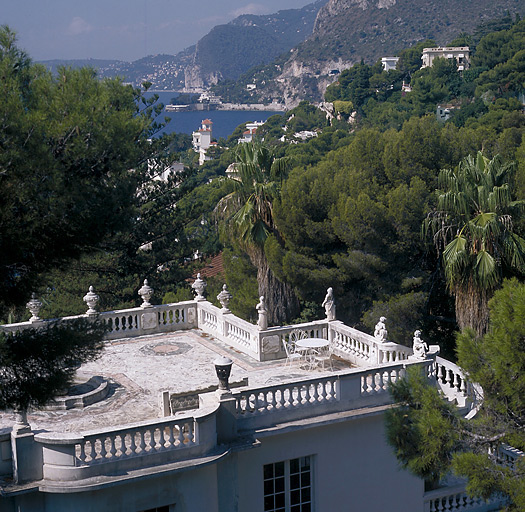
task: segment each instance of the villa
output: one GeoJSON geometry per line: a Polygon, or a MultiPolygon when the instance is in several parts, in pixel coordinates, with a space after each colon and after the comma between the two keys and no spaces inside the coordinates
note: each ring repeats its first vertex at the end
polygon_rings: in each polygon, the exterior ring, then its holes
{"type": "Polygon", "coordinates": [[[207,155],[207,151],[212,144],[212,126],[213,122],[209,119],[202,120],[201,127],[197,131],[192,132],[192,140],[193,148],[199,155],[199,165],[201,165],[206,161],[212,159],[207,155]]]}
{"type": "MultiPolygon", "coordinates": [[[[384,413],[394,405],[388,390],[389,383],[402,377],[409,366],[417,366],[467,417],[473,417],[479,405],[479,392],[456,365],[438,356],[439,347],[416,344],[411,348],[389,341],[384,317],[372,336],[337,321],[330,289],[325,300],[326,319],[295,325],[267,327],[264,300],[257,304],[259,320],[256,325],[234,316],[228,308],[231,295],[225,287],[217,297],[223,307],[217,307],[203,297],[205,284],[200,275],[192,286],[197,293],[193,301],[153,306],[150,302],[153,291],[146,281],[140,291],[142,306],[125,310],[96,313],[97,294],[91,288],[84,298],[89,307],[86,315],[100,318],[109,328],[102,357],[79,368],[77,392],[69,391],[44,410],[18,414],[6,412],[0,415],[0,510],[5,511],[73,511],[180,512],[184,511],[293,512],[361,511],[424,512],[448,510],[497,511],[499,502],[486,503],[466,497],[464,482],[452,481],[438,490],[425,492],[424,482],[401,469],[385,439],[384,413]],[[327,347],[324,360],[308,347],[327,347]],[[287,351],[294,340],[297,347],[307,347],[303,353],[287,351]]],[[[36,299],[31,303],[32,321],[0,326],[6,332],[44,325],[36,299]]],[[[510,461],[520,455],[509,449],[504,455],[510,461]]]]}
{"type": "Polygon", "coordinates": [[[435,58],[440,58],[455,59],[458,67],[458,71],[462,71],[469,68],[470,62],[470,48],[468,47],[446,47],[424,48],[422,54],[422,68],[431,67],[435,58]]]}

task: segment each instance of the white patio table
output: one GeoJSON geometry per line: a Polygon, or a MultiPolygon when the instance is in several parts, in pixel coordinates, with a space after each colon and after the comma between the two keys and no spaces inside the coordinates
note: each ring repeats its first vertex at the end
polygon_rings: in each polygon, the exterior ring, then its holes
{"type": "Polygon", "coordinates": [[[305,357],[309,365],[309,369],[314,369],[316,365],[314,364],[314,360],[315,356],[327,349],[329,346],[329,340],[322,338],[303,338],[305,339],[300,339],[295,342],[296,347],[302,352],[306,352],[305,357]]]}

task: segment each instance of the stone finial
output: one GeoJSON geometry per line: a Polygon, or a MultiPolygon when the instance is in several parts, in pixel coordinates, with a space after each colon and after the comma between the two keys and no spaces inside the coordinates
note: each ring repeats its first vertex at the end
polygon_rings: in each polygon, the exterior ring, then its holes
{"type": "Polygon", "coordinates": [[[197,294],[195,298],[198,302],[199,301],[205,300],[204,293],[205,287],[206,289],[207,283],[203,280],[201,278],[201,274],[199,273],[198,272],[196,280],[194,282],[191,286],[196,292],[197,294]]]}
{"type": "Polygon", "coordinates": [[[97,314],[96,307],[98,303],[99,299],[99,297],[94,291],[94,287],[90,285],[88,293],[83,297],[83,301],[87,304],[88,308],[87,312],[85,313],[88,315],[93,315],[97,314]]]}
{"type": "Polygon", "coordinates": [[[379,318],[379,322],[376,324],[374,332],[374,336],[379,342],[383,343],[387,342],[388,333],[386,327],[385,323],[387,318],[383,316],[379,318]]]}
{"type": "Polygon", "coordinates": [[[148,284],[148,280],[146,279],[145,278],[143,285],[138,291],[138,293],[141,297],[143,301],[141,307],[144,308],[152,307],[152,305],[149,301],[153,295],[154,291],[148,284]]]}
{"type": "Polygon", "coordinates": [[[259,330],[266,330],[268,327],[268,316],[264,301],[264,296],[262,296],[261,295],[259,303],[255,306],[258,312],[258,318],[257,325],[259,330]]]}
{"type": "Polygon", "coordinates": [[[331,287],[327,289],[327,293],[323,302],[322,305],[325,309],[326,318],[328,321],[332,321],[336,319],[336,314],[335,312],[336,308],[334,299],[333,294],[333,290],[331,287]]]}
{"type": "Polygon", "coordinates": [[[427,343],[421,339],[421,331],[417,329],[414,333],[413,344],[413,358],[418,359],[425,359],[429,348],[427,343]]]}
{"type": "Polygon", "coordinates": [[[26,304],[26,308],[30,311],[31,315],[32,315],[29,321],[32,322],[36,322],[41,320],[41,319],[38,315],[42,307],[42,303],[37,298],[36,294],[32,292],[32,296],[30,301],[26,304]]]}
{"type": "Polygon", "coordinates": [[[230,311],[228,307],[229,303],[233,296],[231,294],[227,289],[227,285],[225,284],[224,284],[221,292],[217,295],[217,299],[221,303],[222,307],[222,312],[225,313],[230,313],[230,311]]]}

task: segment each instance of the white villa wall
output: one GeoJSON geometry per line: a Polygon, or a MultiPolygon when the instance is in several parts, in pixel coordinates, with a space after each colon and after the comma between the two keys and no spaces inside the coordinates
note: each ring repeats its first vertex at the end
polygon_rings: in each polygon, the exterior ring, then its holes
{"type": "Polygon", "coordinates": [[[174,474],[163,476],[156,474],[153,478],[135,479],[124,485],[111,485],[105,488],[82,492],[68,493],[38,493],[23,494],[8,500],[2,499],[1,512],[16,512],[21,511],[46,512],[138,512],[172,504],[176,512],[220,512],[217,501],[217,465],[209,465],[174,474]]]}
{"type": "Polygon", "coordinates": [[[263,465],[306,456],[313,456],[313,489],[314,503],[313,510],[321,512],[328,511],[378,511],[421,512],[423,492],[423,482],[400,469],[391,448],[386,444],[384,428],[384,413],[295,431],[268,437],[255,436],[262,442],[260,448],[238,452],[237,486],[239,501],[237,511],[263,512],[263,465]]]}

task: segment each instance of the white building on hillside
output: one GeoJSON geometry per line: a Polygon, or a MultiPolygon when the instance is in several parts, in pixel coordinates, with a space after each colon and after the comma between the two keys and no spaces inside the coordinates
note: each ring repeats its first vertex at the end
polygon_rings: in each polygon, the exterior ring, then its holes
{"type": "MultiPolygon", "coordinates": [[[[309,323],[268,328],[263,298],[256,307],[259,317],[256,326],[233,315],[228,308],[230,295],[225,287],[217,297],[223,308],[216,307],[203,297],[205,284],[198,275],[192,287],[198,292],[194,301],[154,306],[149,303],[152,291],[146,281],[139,291],[144,301],[140,307],[97,314],[109,328],[102,357],[79,368],[77,390],[58,398],[49,410],[31,411],[28,415],[5,412],[0,415],[0,511],[15,512],[330,512],[354,511],[423,512],[450,510],[478,512],[496,510],[501,504],[467,498],[462,482],[426,493],[423,482],[402,469],[385,439],[384,414],[393,406],[388,384],[403,376],[408,366],[415,366],[470,418],[477,411],[477,395],[459,367],[437,356],[437,347],[427,347],[418,336],[413,349],[388,341],[384,317],[375,337],[336,321],[331,288],[324,303],[327,318],[309,323]]],[[[46,325],[33,310],[33,322],[0,326],[6,332],[46,325]]],[[[97,315],[93,290],[85,298],[90,308],[86,315],[97,315]]],[[[509,461],[524,455],[517,451],[505,454],[509,461]]]]}
{"type": "Polygon", "coordinates": [[[212,143],[212,122],[209,118],[202,121],[201,127],[196,131],[192,133],[193,141],[193,149],[199,153],[199,165],[202,165],[205,161],[211,159],[205,154],[212,143]]]}
{"type": "Polygon", "coordinates": [[[398,60],[399,62],[399,57],[383,57],[382,56],[381,61],[383,68],[383,70],[386,71],[395,70],[397,66],[398,60]]]}
{"type": "Polygon", "coordinates": [[[264,124],[264,121],[255,121],[250,123],[246,123],[246,129],[243,133],[242,137],[238,139],[238,143],[242,143],[251,142],[254,138],[256,134],[258,128],[264,124]]]}
{"type": "Polygon", "coordinates": [[[470,50],[468,46],[466,47],[447,47],[425,48],[423,49],[422,58],[422,68],[431,67],[434,59],[439,58],[455,59],[458,66],[458,71],[462,71],[469,68],[470,62],[470,50]]]}

